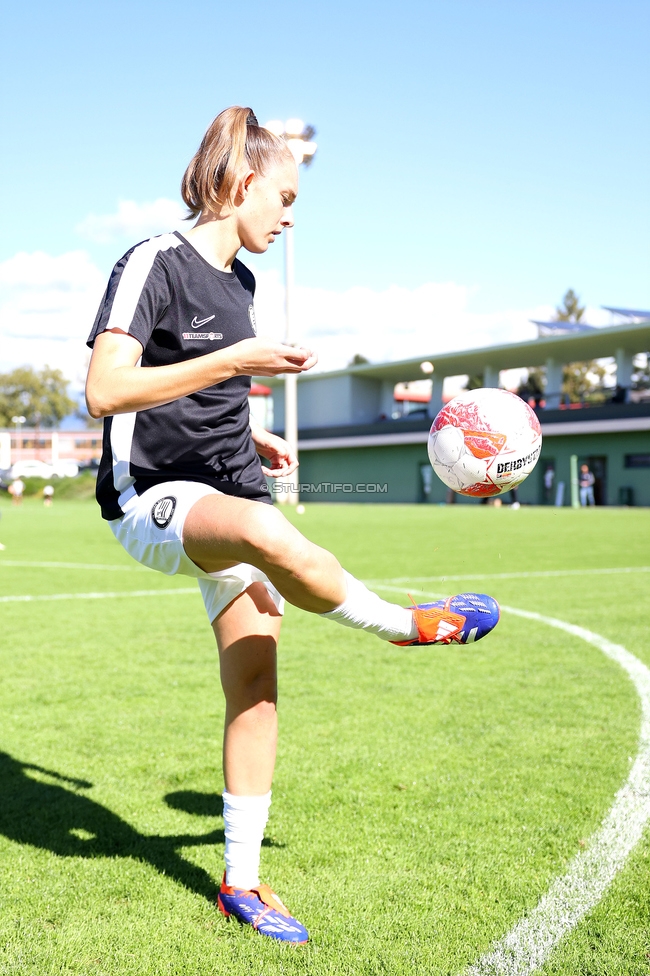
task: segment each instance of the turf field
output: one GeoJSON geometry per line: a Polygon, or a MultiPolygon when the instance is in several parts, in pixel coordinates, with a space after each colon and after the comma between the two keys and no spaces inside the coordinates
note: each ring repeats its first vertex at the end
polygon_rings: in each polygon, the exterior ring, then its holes
{"type": "MultiPolygon", "coordinates": [[[[304,950],[280,946],[222,919],[213,906],[222,863],[220,732],[223,712],[213,640],[193,581],[161,577],[132,563],[113,539],[91,501],[60,501],[48,510],[36,499],[14,509],[0,500],[0,649],[0,974],[137,976],[237,974],[462,974],[518,923],[579,855],[600,849],[593,839],[639,751],[640,701],[627,673],[593,644],[538,620],[506,613],[494,634],[473,647],[403,650],[289,608],[280,647],[281,741],[270,824],[263,852],[263,875],[310,930],[312,941],[304,950]]],[[[405,603],[405,588],[417,595],[484,589],[508,606],[581,626],[622,645],[650,666],[648,567],[649,510],[311,506],[297,522],[309,537],[333,549],[348,569],[405,603]]],[[[647,832],[598,904],[552,952],[540,972],[585,975],[650,974],[650,848],[647,832]]]]}

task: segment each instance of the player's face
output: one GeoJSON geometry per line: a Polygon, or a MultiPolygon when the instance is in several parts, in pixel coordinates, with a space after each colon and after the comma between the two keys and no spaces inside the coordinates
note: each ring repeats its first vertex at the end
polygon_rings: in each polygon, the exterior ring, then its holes
{"type": "Polygon", "coordinates": [[[239,208],[238,217],[238,229],[242,245],[251,253],[264,253],[284,228],[293,226],[292,206],[298,191],[298,176],[297,167],[293,159],[288,159],[271,168],[264,176],[252,176],[248,185],[245,199],[239,208]]]}

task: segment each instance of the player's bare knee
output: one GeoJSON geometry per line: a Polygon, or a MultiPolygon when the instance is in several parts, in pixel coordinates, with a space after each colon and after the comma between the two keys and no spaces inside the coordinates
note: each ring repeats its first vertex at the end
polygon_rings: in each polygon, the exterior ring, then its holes
{"type": "Polygon", "coordinates": [[[249,707],[248,712],[251,718],[258,724],[266,725],[274,722],[277,709],[277,704],[275,700],[269,700],[265,697],[260,700],[255,702],[249,707]]]}
{"type": "Polygon", "coordinates": [[[335,557],[330,553],[301,536],[300,536],[295,545],[286,556],[286,570],[294,579],[309,583],[325,574],[332,576],[340,566],[335,557]]]}
{"type": "Polygon", "coordinates": [[[269,506],[257,505],[244,531],[248,542],[266,564],[281,569],[288,569],[294,562],[299,561],[303,548],[309,544],[279,512],[269,506]]]}
{"type": "Polygon", "coordinates": [[[236,687],[224,689],[227,704],[230,710],[239,713],[247,713],[250,719],[260,723],[266,723],[274,719],[277,702],[277,685],[274,679],[269,679],[263,676],[259,676],[246,683],[241,683],[236,687]]]}

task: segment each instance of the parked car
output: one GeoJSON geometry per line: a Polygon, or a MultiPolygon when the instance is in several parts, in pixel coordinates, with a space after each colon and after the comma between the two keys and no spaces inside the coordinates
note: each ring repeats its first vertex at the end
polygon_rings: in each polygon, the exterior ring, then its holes
{"type": "Polygon", "coordinates": [[[76,477],[79,472],[79,465],[75,460],[69,459],[62,459],[53,465],[42,461],[33,459],[33,460],[16,461],[10,470],[10,478],[13,479],[29,477],[36,477],[45,479],[49,479],[53,477],[76,477]]]}
{"type": "Polygon", "coordinates": [[[79,473],[79,465],[74,459],[61,459],[60,461],[53,465],[53,472],[55,476],[62,477],[76,477],[79,473]]]}
{"type": "Polygon", "coordinates": [[[54,474],[54,470],[53,466],[44,462],[37,460],[16,461],[10,469],[10,475],[11,479],[30,477],[36,477],[46,479],[51,478],[54,474]]]}

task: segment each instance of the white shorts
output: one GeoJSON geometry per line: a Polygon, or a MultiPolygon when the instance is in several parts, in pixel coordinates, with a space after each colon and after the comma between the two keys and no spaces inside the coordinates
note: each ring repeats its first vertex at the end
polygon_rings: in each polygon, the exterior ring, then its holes
{"type": "Polygon", "coordinates": [[[129,488],[119,498],[120,507],[125,513],[123,517],[109,522],[113,534],[130,556],[143,565],[168,575],[182,575],[197,578],[207,612],[211,622],[241,593],[255,582],[263,582],[279,613],[284,612],[284,600],[265,574],[260,570],[248,564],[240,563],[226,570],[209,574],[200,569],[187,555],[183,546],[183,530],[186,517],[193,505],[207,495],[222,493],[205,484],[189,481],[175,481],[158,484],[138,496],[133,488],[129,488]]]}

